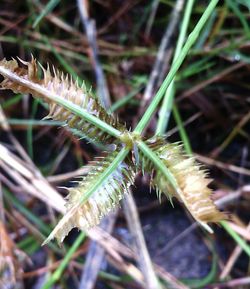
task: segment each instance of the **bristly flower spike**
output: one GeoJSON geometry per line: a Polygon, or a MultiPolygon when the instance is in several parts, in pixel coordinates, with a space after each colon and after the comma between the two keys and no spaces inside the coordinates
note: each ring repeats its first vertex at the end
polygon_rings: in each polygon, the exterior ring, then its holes
{"type": "Polygon", "coordinates": [[[109,153],[103,158],[98,158],[89,164],[89,173],[81,178],[83,179],[78,182],[76,187],[68,188],[69,194],[67,197],[66,212],[62,219],[59,222],[45,242],[44,244],[55,238],[61,243],[65,237],[75,227],[83,230],[87,230],[96,225],[99,224],[100,220],[112,210],[119,205],[120,200],[128,193],[128,189],[131,184],[133,184],[136,173],[135,165],[128,158],[117,166],[117,167],[105,180],[100,187],[93,192],[90,197],[83,202],[81,202],[81,197],[87,194],[89,189],[94,186],[96,182],[102,175],[109,166],[111,166],[112,162],[118,154],[118,152],[109,153]]]}
{"type": "Polygon", "coordinates": [[[92,95],[90,91],[74,82],[72,78],[57,71],[54,66],[50,67],[48,63],[46,69],[32,57],[30,62],[19,60],[25,67],[20,67],[16,60],[7,61],[5,58],[0,62],[0,66],[8,70],[8,74],[17,77],[13,79],[1,73],[5,77],[0,86],[5,89],[10,89],[14,92],[21,93],[29,93],[36,97],[41,98],[49,104],[49,113],[47,117],[56,120],[64,122],[70,127],[82,132],[87,138],[106,144],[114,144],[115,138],[107,133],[104,132],[91,123],[84,120],[67,109],[48,98],[44,97],[39,91],[40,90],[31,89],[30,83],[36,84],[36,85],[49,93],[53,93],[59,97],[65,99],[87,111],[90,114],[98,118],[104,122],[120,131],[121,133],[126,131],[126,127],[120,123],[118,119],[104,109],[96,98],[92,95]],[[38,73],[38,63],[41,68],[43,73],[43,78],[39,80],[38,73]],[[22,79],[22,84],[16,80],[18,78],[22,79]]]}
{"type": "Polygon", "coordinates": [[[119,204],[119,202],[128,191],[129,186],[134,183],[134,179],[140,165],[142,172],[148,172],[151,177],[150,186],[156,189],[156,194],[160,200],[163,193],[167,196],[171,203],[174,196],[182,202],[194,218],[198,222],[211,233],[212,231],[208,224],[210,222],[218,222],[222,219],[226,219],[226,215],[218,210],[211,198],[212,192],[208,187],[210,180],[207,176],[207,172],[191,157],[185,154],[180,143],[171,144],[166,142],[163,137],[154,137],[143,142],[140,134],[126,130],[125,126],[121,124],[116,117],[108,113],[86,87],[84,83],[80,86],[69,76],[59,72],[55,67],[48,64],[46,69],[40,64],[43,74],[43,79],[38,79],[38,65],[33,56],[30,62],[19,60],[25,67],[20,67],[16,60],[7,61],[3,59],[0,63],[0,74],[4,75],[4,79],[0,84],[2,88],[11,90],[18,93],[30,93],[34,96],[41,98],[49,104],[49,113],[47,118],[63,121],[67,126],[81,132],[92,142],[96,140],[109,148],[110,152],[104,157],[99,157],[89,164],[89,173],[78,181],[76,187],[70,188],[66,208],[66,213],[45,242],[49,241],[55,237],[61,243],[71,229],[75,227],[86,230],[98,224],[101,218],[106,215],[119,204]],[[82,113],[82,118],[77,113],[77,107],[83,109],[87,114],[82,113]],[[109,135],[105,130],[105,125],[109,126],[109,135]],[[98,126],[97,117],[103,122],[98,126]],[[95,123],[92,119],[89,115],[95,116],[95,123]],[[71,106],[64,103],[70,102],[71,106]]]}
{"type": "Polygon", "coordinates": [[[167,143],[162,137],[155,137],[147,141],[150,148],[155,152],[175,178],[176,183],[178,187],[174,188],[166,178],[159,170],[155,170],[154,165],[143,155],[144,160],[142,163],[144,166],[143,170],[147,171],[152,174],[153,171],[154,174],[151,180],[151,184],[158,192],[159,198],[163,192],[168,198],[170,201],[175,196],[179,201],[183,202],[186,207],[195,220],[201,224],[204,228],[210,232],[213,230],[207,224],[211,222],[217,223],[221,220],[226,219],[226,215],[218,210],[211,198],[213,192],[208,188],[208,184],[212,181],[207,176],[207,172],[202,168],[200,164],[195,161],[194,157],[186,155],[181,144],[179,143],[167,143]]]}

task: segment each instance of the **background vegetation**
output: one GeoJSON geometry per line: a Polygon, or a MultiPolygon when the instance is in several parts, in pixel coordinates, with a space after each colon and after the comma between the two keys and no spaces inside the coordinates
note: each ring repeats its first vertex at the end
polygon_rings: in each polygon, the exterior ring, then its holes
{"type": "MultiPolygon", "coordinates": [[[[74,136],[64,129],[58,129],[59,123],[40,119],[46,115],[46,108],[43,103],[31,99],[29,95],[14,95],[8,91],[1,91],[0,196],[0,288],[77,288],[157,288],[152,280],[156,274],[166,288],[249,288],[249,270],[250,248],[246,242],[250,240],[249,211],[249,185],[250,167],[249,150],[249,68],[250,10],[249,1],[220,1],[175,78],[175,103],[168,123],[168,109],[165,113],[166,131],[169,142],[183,140],[186,150],[194,152],[197,159],[209,167],[215,192],[214,197],[220,207],[231,213],[231,221],[215,228],[215,234],[209,235],[194,224],[180,204],[174,203],[174,209],[164,198],[160,204],[154,194],[149,195],[146,177],[138,176],[136,186],[132,188],[137,206],[132,201],[124,204],[124,210],[120,210],[103,222],[101,228],[87,234],[73,231],[60,249],[54,242],[42,248],[42,243],[56,223],[57,213],[52,207],[61,212],[61,199],[56,190],[64,197],[66,192],[56,186],[69,185],[69,180],[86,172],[84,165],[100,152],[100,148],[74,136]],[[144,244],[143,234],[150,254],[150,260],[144,244]],[[139,213],[141,224],[137,222],[139,213]]],[[[187,34],[191,32],[207,6],[208,1],[185,1],[73,1],[6,1],[0,2],[0,58],[18,56],[29,61],[31,53],[43,64],[51,63],[80,81],[84,80],[119,116],[130,128],[135,126],[168,72],[174,55],[186,4],[191,5],[191,14],[187,34]]],[[[146,135],[153,135],[157,128],[158,112],[148,127],[146,135]]]]}

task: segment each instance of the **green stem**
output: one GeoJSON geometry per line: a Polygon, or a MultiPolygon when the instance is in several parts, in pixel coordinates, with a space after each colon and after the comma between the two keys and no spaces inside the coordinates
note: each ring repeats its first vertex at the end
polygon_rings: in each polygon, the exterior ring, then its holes
{"type": "Polygon", "coordinates": [[[243,250],[244,250],[246,254],[250,257],[250,246],[232,229],[228,223],[229,222],[223,221],[220,222],[220,223],[223,227],[228,233],[238,244],[242,249],[243,250]]]}
{"type": "MultiPolygon", "coordinates": [[[[35,215],[20,202],[8,189],[4,188],[3,187],[4,196],[9,203],[10,203],[17,208],[17,209],[23,216],[29,220],[34,224],[41,234],[41,237],[44,239],[47,234],[49,234],[50,230],[51,230],[49,226],[43,222],[40,218],[35,215]]],[[[47,245],[55,252],[59,254],[63,251],[60,249],[58,249],[58,247],[51,243],[47,245]]]]}
{"type": "MultiPolygon", "coordinates": [[[[156,134],[159,135],[163,135],[166,130],[169,121],[170,115],[172,109],[174,96],[175,94],[175,87],[174,83],[175,81],[175,77],[174,77],[167,90],[165,96],[163,100],[163,103],[159,113],[159,117],[156,130],[156,134]]],[[[179,55],[184,44],[185,39],[188,26],[190,19],[191,14],[194,1],[195,0],[189,0],[186,6],[184,14],[183,21],[181,26],[180,33],[178,38],[174,56],[173,58],[173,62],[174,64],[179,55]]]]}
{"type": "Polygon", "coordinates": [[[47,289],[51,288],[53,284],[54,284],[61,278],[63,273],[66,268],[72,257],[72,256],[79,247],[85,238],[86,237],[85,233],[81,232],[80,234],[68,251],[64,258],[57,269],[56,270],[51,276],[48,280],[42,287],[41,289],[47,289]]]}
{"type": "Polygon", "coordinates": [[[166,90],[169,86],[174,77],[175,77],[176,73],[182,64],[190,49],[197,39],[203,27],[213,11],[219,0],[211,0],[205,11],[192,32],[189,36],[182,50],[177,59],[172,66],[167,76],[163,82],[160,88],[146,111],[136,127],[135,130],[136,133],[142,133],[148,123],[161,100],[166,90]]]}
{"type": "MultiPolygon", "coordinates": [[[[32,28],[35,28],[46,15],[50,12],[59,4],[60,0],[51,0],[46,4],[48,5],[44,6],[39,15],[36,19],[32,26],[32,28]]],[[[35,2],[37,2],[36,0],[35,2]]]]}
{"type": "Polygon", "coordinates": [[[137,88],[131,92],[127,95],[123,97],[119,100],[117,101],[113,104],[112,105],[109,109],[109,111],[113,113],[115,111],[122,107],[130,101],[133,97],[137,95],[137,94],[141,89],[141,87],[137,88]]]}
{"type": "Polygon", "coordinates": [[[192,155],[192,150],[188,136],[184,127],[183,122],[180,115],[178,108],[175,103],[173,106],[173,113],[175,120],[176,123],[178,127],[179,133],[181,137],[181,139],[183,143],[185,150],[188,153],[186,154],[192,155]]]}

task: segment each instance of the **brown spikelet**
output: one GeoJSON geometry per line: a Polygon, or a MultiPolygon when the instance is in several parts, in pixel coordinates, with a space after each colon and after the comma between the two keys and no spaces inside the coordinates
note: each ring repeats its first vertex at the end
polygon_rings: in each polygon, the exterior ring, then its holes
{"type": "MultiPolygon", "coordinates": [[[[221,220],[226,219],[226,215],[218,210],[211,198],[212,192],[208,185],[212,181],[207,176],[207,174],[205,170],[201,168],[201,165],[197,163],[194,157],[186,155],[181,144],[179,143],[166,143],[164,139],[158,137],[147,141],[149,146],[163,162],[175,178],[178,188],[177,190],[171,186],[169,182],[162,174],[159,170],[156,169],[152,177],[152,184],[156,189],[159,195],[162,193],[166,194],[169,198],[176,197],[186,206],[188,210],[195,219],[208,230],[211,231],[207,224],[210,222],[218,222],[221,220]]],[[[144,160],[143,165],[144,169],[151,172],[154,170],[153,165],[149,160],[144,160]]]]}
{"type": "Polygon", "coordinates": [[[125,126],[120,123],[116,117],[106,112],[99,102],[84,86],[80,87],[77,82],[73,82],[72,78],[58,71],[57,72],[53,66],[51,70],[48,64],[47,70],[40,65],[43,72],[42,80],[38,78],[38,68],[37,61],[32,57],[31,62],[26,62],[19,59],[24,67],[21,67],[16,60],[8,61],[4,59],[0,62],[0,74],[4,75],[4,79],[1,83],[0,86],[5,89],[10,89],[16,93],[29,93],[36,97],[42,98],[46,102],[49,104],[49,113],[47,117],[55,120],[62,121],[75,130],[80,132],[89,139],[111,144],[114,140],[113,137],[99,129],[92,124],[84,120],[67,109],[61,106],[52,100],[44,96],[46,92],[54,94],[69,101],[85,110],[90,114],[100,119],[110,125],[118,129],[122,132],[126,130],[125,126]]]}
{"type": "Polygon", "coordinates": [[[128,189],[134,181],[136,171],[134,166],[128,158],[118,165],[118,166],[105,180],[100,187],[93,191],[93,192],[83,203],[81,200],[91,189],[106,170],[110,167],[118,152],[108,153],[107,157],[101,158],[97,158],[92,162],[90,164],[90,172],[78,183],[76,187],[68,189],[69,190],[69,194],[67,198],[66,208],[66,212],[62,219],[59,222],[45,242],[44,244],[55,238],[61,243],[71,230],[75,227],[84,230],[86,230],[99,224],[100,220],[116,207],[118,206],[120,201],[128,191],[128,189]]]}

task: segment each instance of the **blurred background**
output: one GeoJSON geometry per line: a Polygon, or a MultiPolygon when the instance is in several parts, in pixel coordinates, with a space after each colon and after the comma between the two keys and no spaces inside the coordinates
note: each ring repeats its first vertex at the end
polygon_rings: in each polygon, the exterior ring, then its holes
{"type": "MultiPolygon", "coordinates": [[[[211,186],[214,190],[213,198],[220,208],[230,213],[230,222],[213,227],[214,234],[209,234],[198,226],[180,203],[174,201],[174,208],[165,197],[159,202],[154,191],[148,187],[150,177],[139,174],[132,189],[134,198],[127,199],[121,207],[102,222],[101,227],[87,234],[73,230],[60,248],[54,241],[41,248],[42,243],[60,218],[66,192],[60,187],[73,185],[69,181],[87,172],[84,166],[95,156],[101,153],[101,148],[72,134],[67,130],[59,127],[61,123],[41,119],[47,115],[47,108],[42,102],[32,99],[30,95],[16,94],[3,89],[0,93],[0,289],[76,288],[80,289],[101,288],[159,288],[155,281],[158,277],[163,288],[250,288],[249,266],[250,246],[249,206],[250,202],[250,158],[249,154],[250,132],[250,0],[227,0],[219,2],[176,76],[175,87],[174,113],[170,112],[170,117],[165,133],[169,142],[183,141],[186,148],[193,151],[196,158],[209,169],[209,174],[214,180],[211,186]]],[[[193,3],[187,34],[190,33],[208,5],[209,1],[133,0],[31,1],[0,0],[0,58],[10,59],[17,56],[25,60],[30,60],[32,55],[43,65],[49,63],[72,76],[74,80],[83,81],[96,94],[101,96],[105,106],[118,115],[121,121],[133,129],[163,81],[171,65],[186,5],[193,3]]],[[[144,134],[149,137],[154,134],[159,116],[157,111],[144,134]]]]}

